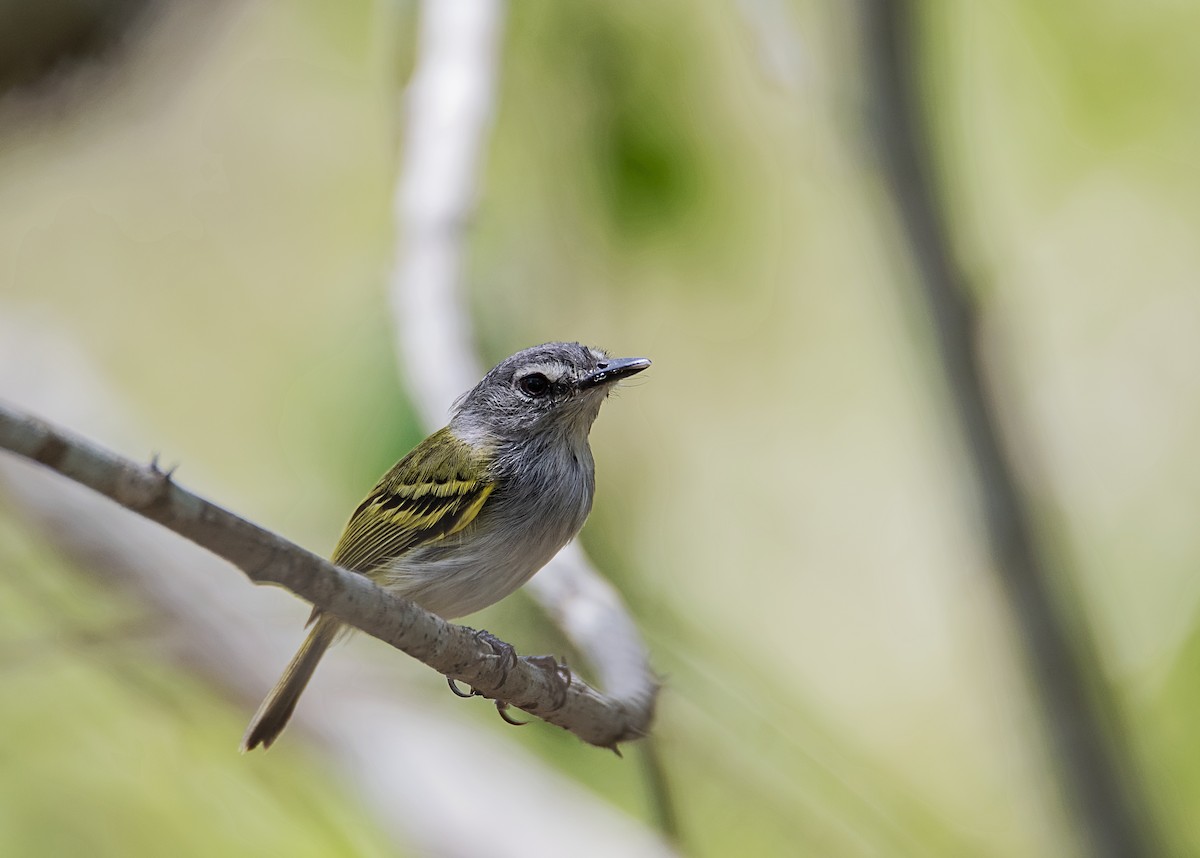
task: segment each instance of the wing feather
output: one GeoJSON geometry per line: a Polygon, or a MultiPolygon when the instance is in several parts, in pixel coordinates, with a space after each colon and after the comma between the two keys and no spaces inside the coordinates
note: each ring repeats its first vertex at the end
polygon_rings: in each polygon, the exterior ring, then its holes
{"type": "Polygon", "coordinates": [[[332,556],[333,562],[342,567],[367,574],[412,550],[460,532],[474,521],[495,488],[482,454],[457,438],[446,428],[431,436],[392,468],[379,482],[354,512],[332,556]]]}

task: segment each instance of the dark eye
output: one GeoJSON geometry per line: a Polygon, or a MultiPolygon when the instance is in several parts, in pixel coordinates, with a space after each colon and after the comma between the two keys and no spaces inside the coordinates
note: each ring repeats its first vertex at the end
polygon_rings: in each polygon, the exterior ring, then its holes
{"type": "Polygon", "coordinates": [[[533,397],[539,397],[547,393],[551,387],[550,382],[546,376],[540,373],[531,373],[518,380],[517,384],[520,390],[527,395],[533,397]]]}

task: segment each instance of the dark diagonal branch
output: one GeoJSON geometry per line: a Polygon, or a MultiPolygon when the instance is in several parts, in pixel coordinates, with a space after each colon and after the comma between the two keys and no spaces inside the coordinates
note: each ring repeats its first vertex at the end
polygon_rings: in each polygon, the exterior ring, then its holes
{"type": "Polygon", "coordinates": [[[280,585],[354,626],[413,656],[441,673],[472,686],[489,698],[504,700],[595,745],[609,747],[644,734],[648,725],[649,712],[631,712],[574,678],[563,695],[556,675],[522,658],[510,672],[490,646],[468,629],[454,625],[380,588],[364,576],[342,570],[314,554],[183,489],[155,465],[139,465],[0,402],[0,447],[39,463],[117,502],[121,505],[181,535],[237,566],[254,582],[280,585]]]}
{"type": "Polygon", "coordinates": [[[951,395],[953,415],[966,446],[994,568],[1018,628],[1058,766],[1062,789],[1075,813],[1092,855],[1112,856],[1156,855],[1154,832],[1111,709],[1088,628],[1070,599],[1068,581],[1056,575],[1039,549],[1033,518],[1001,438],[994,406],[989,398],[979,345],[979,318],[965,274],[956,259],[945,217],[937,202],[935,172],[924,130],[924,109],[919,88],[916,4],[910,0],[863,0],[864,49],[877,146],[888,188],[919,273],[925,304],[933,320],[936,344],[951,395]]]}

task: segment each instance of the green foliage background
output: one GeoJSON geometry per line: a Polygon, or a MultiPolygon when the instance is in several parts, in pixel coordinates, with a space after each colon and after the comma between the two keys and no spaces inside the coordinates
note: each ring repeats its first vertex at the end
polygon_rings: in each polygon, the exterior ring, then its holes
{"type": "MultiPolygon", "coordinates": [[[[510,6],[497,118],[471,241],[469,288],[481,350],[489,361],[533,342],[571,338],[655,359],[655,368],[608,406],[593,435],[601,490],[583,541],[630,601],[668,681],[657,728],[689,851],[698,855],[1065,855],[1073,848],[1012,636],[983,556],[912,276],[870,156],[851,8],[803,1],[780,5],[788,30],[756,30],[739,2],[571,3],[531,0],[510,6]],[[770,74],[763,39],[798,38],[791,78],[770,74]]],[[[401,88],[412,62],[415,15],[407,5],[223,4],[212,14],[168,12],[109,69],[86,72],[54,96],[9,95],[0,105],[0,315],[55,326],[131,409],[145,445],[181,462],[184,483],[323,552],[367,485],[421,435],[397,381],[384,296],[401,88]]],[[[985,308],[989,366],[1052,553],[1075,574],[1164,829],[1180,854],[1199,852],[1198,660],[1200,432],[1200,126],[1197,4],[1020,0],[1006,4],[926,4],[922,61],[948,208],[985,308]]],[[[283,743],[265,760],[232,753],[248,712],[160,660],[139,606],[95,587],[6,515],[0,524],[0,838],[19,855],[386,855],[387,839],[299,742],[283,743]]],[[[635,816],[653,816],[639,768],[534,726],[508,738],[532,749],[635,816]]],[[[562,646],[525,596],[515,596],[478,621],[529,651],[562,646]]]]}

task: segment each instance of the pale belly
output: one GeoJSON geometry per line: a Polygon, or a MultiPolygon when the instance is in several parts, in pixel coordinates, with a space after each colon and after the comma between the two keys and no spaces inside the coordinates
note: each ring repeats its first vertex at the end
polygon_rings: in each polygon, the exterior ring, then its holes
{"type": "Polygon", "coordinates": [[[389,589],[401,593],[432,612],[450,620],[485,608],[515,591],[552,558],[580,530],[591,508],[593,484],[589,474],[579,473],[579,480],[561,481],[558,491],[525,492],[523,496],[498,498],[494,506],[490,500],[475,522],[459,534],[405,555],[371,576],[389,589]]]}

